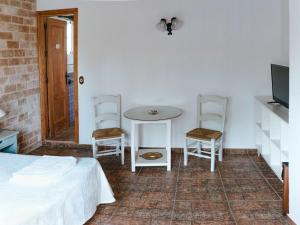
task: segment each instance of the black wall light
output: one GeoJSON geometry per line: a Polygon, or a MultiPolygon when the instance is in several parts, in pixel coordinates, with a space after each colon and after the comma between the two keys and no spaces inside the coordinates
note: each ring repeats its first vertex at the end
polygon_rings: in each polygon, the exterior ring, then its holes
{"type": "Polygon", "coordinates": [[[164,18],[163,17],[157,25],[158,29],[162,31],[167,31],[169,36],[173,34],[173,30],[177,30],[178,29],[182,26],[182,22],[180,21],[175,17],[173,17],[169,22],[168,20],[164,18]]]}

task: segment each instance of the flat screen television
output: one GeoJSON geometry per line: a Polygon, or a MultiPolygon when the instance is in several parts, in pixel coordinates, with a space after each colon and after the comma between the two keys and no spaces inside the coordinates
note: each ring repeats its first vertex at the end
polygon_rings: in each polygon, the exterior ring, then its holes
{"type": "Polygon", "coordinates": [[[275,102],[280,104],[288,108],[289,108],[289,67],[278,65],[272,64],[271,67],[272,82],[272,86],[273,98],[275,102]]]}

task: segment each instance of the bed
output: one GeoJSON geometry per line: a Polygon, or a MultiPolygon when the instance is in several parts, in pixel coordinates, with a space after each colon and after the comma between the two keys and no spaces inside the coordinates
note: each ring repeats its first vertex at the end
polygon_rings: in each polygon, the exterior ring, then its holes
{"type": "Polygon", "coordinates": [[[79,225],[83,224],[94,215],[96,209],[99,204],[105,204],[114,202],[113,193],[104,173],[98,161],[92,158],[81,158],[77,159],[76,165],[57,182],[52,185],[44,187],[34,187],[12,183],[10,179],[14,173],[38,160],[42,156],[34,156],[0,153],[0,224],[11,225],[79,225]]]}

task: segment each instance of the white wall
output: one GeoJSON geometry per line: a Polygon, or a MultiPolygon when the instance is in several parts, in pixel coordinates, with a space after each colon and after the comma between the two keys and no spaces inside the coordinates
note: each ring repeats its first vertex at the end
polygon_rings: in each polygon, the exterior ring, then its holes
{"type": "Polygon", "coordinates": [[[300,145],[299,141],[300,127],[300,85],[300,29],[299,17],[300,13],[300,2],[297,0],[290,0],[290,135],[290,144],[289,149],[290,155],[290,164],[289,168],[290,174],[290,216],[296,224],[300,224],[300,175],[299,177],[300,165],[299,161],[300,157],[300,145]]]}
{"type": "MultiPolygon", "coordinates": [[[[90,121],[90,96],[102,94],[122,94],[123,102],[123,111],[137,105],[159,104],[176,106],[184,109],[185,114],[173,122],[173,146],[183,146],[183,136],[184,132],[195,126],[196,110],[196,94],[217,94],[230,97],[230,103],[228,111],[228,121],[226,127],[226,147],[239,148],[254,148],[254,95],[271,94],[270,69],[270,63],[288,64],[287,36],[283,35],[287,23],[284,0],[162,0],[119,2],[105,2],[65,0],[38,0],[38,10],[79,7],[79,74],[85,76],[86,83],[79,90],[80,143],[90,143],[91,126],[90,121]],[[170,37],[155,28],[156,23],[163,17],[171,17],[176,16],[184,21],[184,26],[170,37]]],[[[156,131],[152,130],[146,134],[150,139],[143,144],[146,146],[161,146],[164,140],[160,130],[156,131]]],[[[123,118],[123,127],[129,131],[129,122],[123,118]]]]}

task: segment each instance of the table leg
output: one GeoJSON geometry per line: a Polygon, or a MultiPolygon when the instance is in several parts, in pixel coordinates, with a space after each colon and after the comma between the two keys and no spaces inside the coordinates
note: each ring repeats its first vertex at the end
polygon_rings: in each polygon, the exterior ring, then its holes
{"type": "Polygon", "coordinates": [[[131,121],[131,166],[132,172],[135,172],[136,167],[135,164],[136,157],[135,144],[135,133],[136,135],[135,127],[136,125],[134,121],[131,121]]]}
{"type": "Polygon", "coordinates": [[[166,144],[167,160],[167,171],[171,171],[171,120],[167,120],[169,121],[166,121],[166,144]]]}
{"type": "Polygon", "coordinates": [[[139,131],[140,125],[139,123],[135,123],[135,149],[136,153],[138,153],[140,141],[139,131]]]}

